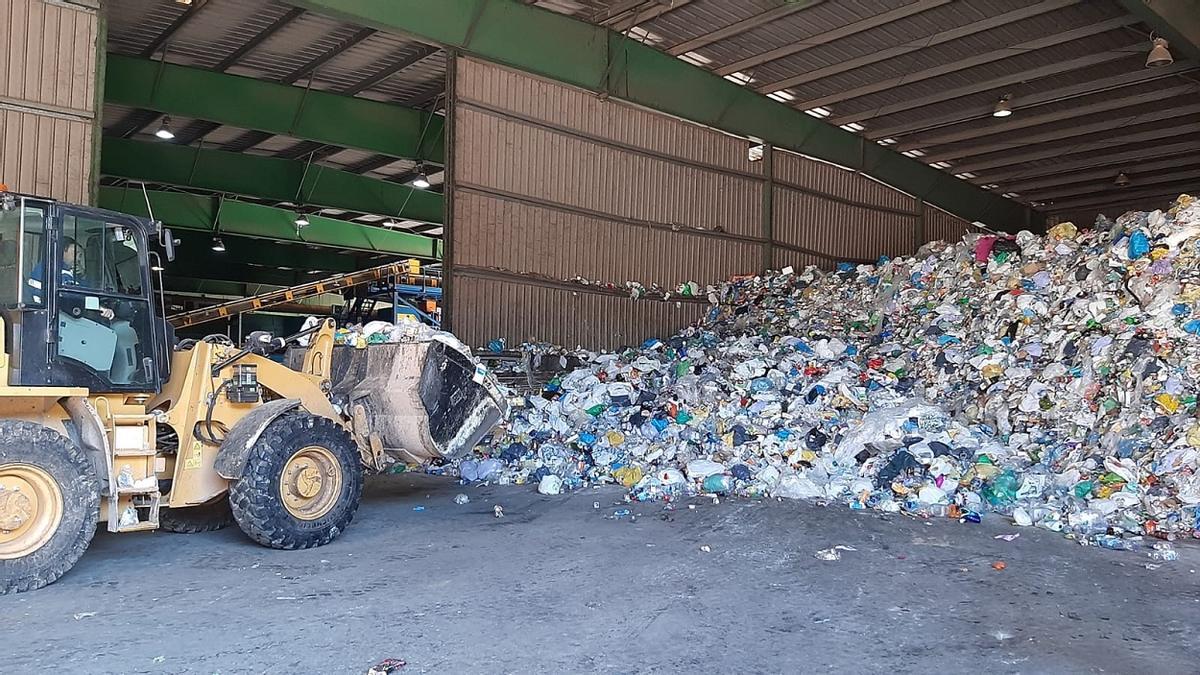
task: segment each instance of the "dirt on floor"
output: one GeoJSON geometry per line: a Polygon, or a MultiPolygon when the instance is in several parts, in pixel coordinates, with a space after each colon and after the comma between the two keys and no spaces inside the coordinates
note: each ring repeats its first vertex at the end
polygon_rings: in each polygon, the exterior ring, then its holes
{"type": "Polygon", "coordinates": [[[198,535],[100,533],[75,569],[49,588],[0,598],[0,662],[8,673],[362,673],[388,657],[407,661],[401,673],[732,672],[752,673],[841,672],[1139,673],[1200,671],[1200,546],[1180,544],[1180,559],[1149,570],[1143,555],[1082,547],[1048,531],[1011,527],[1003,517],[986,517],[982,524],[924,520],[794,502],[695,499],[668,512],[662,504],[622,504],[622,491],[610,487],[545,498],[526,486],[465,488],[446,478],[404,474],[371,479],[356,521],[342,537],[324,548],[292,552],[262,549],[234,528],[198,535]],[[838,560],[820,559],[817,552],[837,546],[838,560]],[[469,504],[455,504],[457,493],[469,494],[469,504]],[[1012,542],[993,537],[1018,533],[1012,542]]]}

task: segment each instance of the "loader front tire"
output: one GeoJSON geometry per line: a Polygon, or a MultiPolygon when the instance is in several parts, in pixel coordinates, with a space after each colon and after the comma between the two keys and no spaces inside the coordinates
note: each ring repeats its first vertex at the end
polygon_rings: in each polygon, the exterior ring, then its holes
{"type": "Polygon", "coordinates": [[[89,458],[76,446],[56,431],[31,422],[15,420],[0,421],[0,594],[33,590],[54,582],[78,562],[95,534],[99,512],[100,484],[89,458]]]}
{"type": "Polygon", "coordinates": [[[234,519],[229,500],[227,495],[223,495],[218,499],[208,503],[184,508],[162,508],[159,513],[160,529],[174,533],[190,534],[216,531],[233,524],[234,519]]]}
{"type": "Polygon", "coordinates": [[[235,521],[246,534],[262,545],[278,549],[302,549],[325,545],[340,535],[352,520],[360,502],[363,480],[363,471],[358,451],[351,437],[331,420],[302,412],[290,412],[268,424],[251,450],[241,477],[230,488],[230,503],[235,521]]]}

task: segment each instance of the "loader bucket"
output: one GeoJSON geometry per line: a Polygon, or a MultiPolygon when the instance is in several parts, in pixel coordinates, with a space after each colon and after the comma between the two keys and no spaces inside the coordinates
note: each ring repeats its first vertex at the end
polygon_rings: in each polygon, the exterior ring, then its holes
{"type": "Polygon", "coordinates": [[[399,461],[421,463],[434,459],[454,459],[467,453],[507,415],[507,402],[491,376],[466,353],[452,344],[436,340],[418,342],[370,345],[362,349],[341,345],[334,347],[331,368],[331,400],[351,422],[355,433],[365,435],[391,457],[399,461]]]}

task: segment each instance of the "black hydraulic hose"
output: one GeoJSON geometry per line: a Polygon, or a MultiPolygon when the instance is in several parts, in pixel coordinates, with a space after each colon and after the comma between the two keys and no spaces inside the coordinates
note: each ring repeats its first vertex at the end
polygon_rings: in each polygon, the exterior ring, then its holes
{"type": "Polygon", "coordinates": [[[212,415],[217,401],[221,393],[232,381],[226,378],[218,387],[214,392],[208,403],[205,419],[204,427],[198,426],[196,430],[198,437],[207,444],[214,445],[219,445],[224,442],[224,438],[217,439],[212,428],[212,415]]]}

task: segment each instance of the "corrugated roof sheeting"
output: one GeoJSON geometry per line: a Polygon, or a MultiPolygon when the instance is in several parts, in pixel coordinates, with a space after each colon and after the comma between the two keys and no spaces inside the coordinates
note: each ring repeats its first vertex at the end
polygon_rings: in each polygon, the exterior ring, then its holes
{"type": "MultiPolygon", "coordinates": [[[[199,10],[169,38],[169,60],[175,63],[205,68],[215,68],[219,63],[293,9],[290,5],[276,0],[265,2],[247,2],[243,0],[209,0],[207,4],[199,10]]],[[[123,5],[126,0],[118,0],[117,5],[123,5]]]]}
{"type": "MultiPolygon", "coordinates": [[[[737,36],[709,45],[697,50],[701,54],[714,60],[714,65],[724,65],[749,57],[765,53],[777,48],[801,43],[806,39],[886,11],[909,4],[906,0],[895,0],[845,1],[828,0],[818,5],[780,20],[772,22],[737,36]]],[[[664,24],[671,19],[673,11],[657,21],[664,24]]],[[[723,25],[706,25],[710,33],[723,25]]],[[[765,70],[762,66],[755,68],[756,73],[765,70]]],[[[696,0],[708,3],[715,0],[696,0]]],[[[804,53],[814,51],[819,48],[812,48],[804,53]]],[[[686,7],[676,11],[682,14],[686,7]]]]}
{"type": "MultiPolygon", "coordinates": [[[[974,0],[966,2],[953,2],[760,66],[755,73],[761,82],[771,82],[922,39],[932,38],[948,30],[968,25],[984,19],[1035,4],[1026,0],[985,1],[974,0]]],[[[1081,5],[1074,5],[1053,12],[911,52],[818,81],[801,89],[800,99],[814,92],[818,95],[825,93],[817,84],[828,88],[849,87],[941,65],[1058,32],[1060,24],[1073,28],[1112,17],[1099,7],[1080,11],[1081,5]]]]}
{"type": "MultiPolygon", "coordinates": [[[[1106,111],[1039,125],[1034,128],[1024,128],[992,135],[982,128],[978,137],[970,140],[927,147],[931,158],[947,155],[951,162],[961,159],[985,156],[989,153],[983,151],[1001,145],[1005,146],[1001,152],[1035,143],[1054,143],[1059,140],[1068,141],[1090,140],[1091,136],[1098,134],[1113,136],[1116,132],[1129,133],[1136,131],[1136,125],[1148,123],[1158,126],[1159,122],[1147,122],[1147,118],[1162,118],[1175,112],[1171,109],[1164,109],[1163,103],[1148,96],[1144,103],[1115,111],[1106,111]],[[1093,126],[1103,129],[1090,130],[1093,126]]],[[[1183,124],[1190,119],[1187,114],[1172,118],[1183,124]]],[[[1194,108],[1200,99],[1193,94],[1193,102],[1190,107],[1194,108]]]]}
{"type": "Polygon", "coordinates": [[[664,47],[669,47],[689,39],[712,33],[714,26],[722,27],[754,16],[777,7],[781,4],[778,0],[747,0],[743,2],[730,2],[723,0],[694,0],[689,3],[667,13],[643,25],[648,31],[665,37],[664,47]]]}
{"type": "MultiPolygon", "coordinates": [[[[1133,54],[1141,54],[1144,61],[1144,52],[1141,48],[1142,40],[1125,31],[1112,31],[1103,35],[1035,51],[1018,54],[1002,60],[912,83],[904,83],[905,72],[892,70],[886,67],[877,72],[890,74],[896,83],[893,87],[876,93],[832,105],[835,116],[856,115],[884,106],[909,101],[959,87],[971,86],[997,78],[1054,64],[1063,63],[1073,59],[1099,53],[1127,49],[1133,54]]],[[[847,83],[846,88],[868,83],[864,78],[861,82],[847,83]]],[[[962,101],[960,96],[952,100],[962,101]]],[[[889,78],[881,77],[872,81],[889,78]]]]}
{"type": "Polygon", "coordinates": [[[442,51],[437,51],[374,86],[361,95],[366,98],[412,105],[417,104],[421,98],[433,91],[443,91],[445,86],[446,54],[442,51]]]}
{"type": "MultiPolygon", "coordinates": [[[[311,74],[303,74],[295,84],[316,89],[340,92],[357,88],[363,80],[388,72],[388,77],[355,94],[364,98],[405,105],[426,105],[444,89],[446,61],[444,53],[398,35],[365,31],[362,27],[308,12],[300,12],[282,0],[210,0],[195,7],[186,22],[177,22],[189,6],[163,0],[120,0],[109,4],[109,50],[139,56],[154,42],[167,36],[156,58],[164,56],[169,62],[203,68],[215,68],[237,53],[244,52],[225,72],[278,82],[324,56],[332,55],[311,74]]],[[[250,152],[261,155],[273,155],[295,150],[300,140],[276,135],[254,145],[250,152]]],[[[217,148],[237,140],[246,130],[220,126],[196,141],[217,148]]],[[[115,127],[129,123],[139,111],[118,106],[106,106],[105,117],[110,134],[126,131],[115,127]]],[[[344,169],[374,156],[369,153],[341,152],[317,162],[344,169]]],[[[414,162],[399,160],[366,174],[375,177],[395,178],[413,169],[414,162]]],[[[171,127],[177,131],[197,120],[173,116],[171,127]]],[[[150,138],[158,123],[153,123],[134,136],[141,139],[150,138]]]]}
{"type": "MultiPolygon", "coordinates": [[[[261,79],[280,80],[314,59],[339,48],[341,44],[359,31],[361,27],[345,23],[323,16],[311,13],[305,13],[288,24],[269,37],[232,67],[229,72],[261,79]]],[[[350,49],[359,48],[361,44],[350,49]]]]}
{"type": "Polygon", "coordinates": [[[1057,92],[1073,85],[1138,71],[1144,68],[1145,54],[1132,53],[1126,57],[1057,75],[992,89],[988,89],[949,100],[884,116],[874,117],[864,123],[868,131],[896,126],[920,125],[947,115],[961,114],[965,111],[979,110],[987,117],[1001,94],[1011,94],[1015,105],[1019,106],[1022,97],[1057,92]]]}
{"type": "MultiPolygon", "coordinates": [[[[1054,33],[1056,26],[1064,30],[1088,26],[1100,21],[1073,6],[1052,13],[1020,21],[1004,28],[984,32],[891,58],[789,89],[801,101],[866,85],[910,76],[932,68],[950,66],[962,60],[1008,48],[1054,33]]],[[[1129,45],[1137,37],[1115,27],[1107,34],[1108,40],[1098,40],[1093,36],[1072,42],[1073,50],[1063,50],[1060,57],[1057,46],[1022,54],[1015,52],[989,64],[962,71],[956,80],[953,75],[937,82],[938,86],[953,86],[970,82],[973,78],[999,75],[1023,66],[1019,61],[1004,62],[1024,56],[1032,67],[1085,54],[1129,45]]],[[[775,74],[794,72],[795,65],[788,66],[786,59],[774,64],[770,74],[765,66],[760,77],[764,82],[773,82],[775,74]]],[[[902,42],[892,42],[865,46],[864,53],[871,53],[902,42]]],[[[829,59],[833,64],[851,57],[847,57],[829,59]]]]}
{"type": "MultiPolygon", "coordinates": [[[[898,137],[897,150],[918,149],[948,162],[951,174],[977,158],[970,146],[1011,141],[1011,149],[996,149],[983,157],[990,161],[1007,154],[1018,157],[1035,145],[1046,146],[1055,131],[1070,132],[1090,124],[1095,129],[1062,138],[1066,155],[1074,145],[1112,136],[1164,131],[1189,121],[1186,110],[1174,115],[1159,115],[1161,107],[1195,104],[1188,91],[1155,99],[1156,92],[1196,81],[1189,75],[1162,76],[1144,67],[1151,29],[1133,19],[1117,0],[952,0],[826,0],[815,5],[696,48],[709,69],[724,73],[738,67],[753,78],[751,89],[784,83],[793,107],[821,106],[833,110],[827,121],[839,125],[854,121],[868,138],[898,137]],[[992,118],[991,110],[1002,95],[1011,95],[1015,121],[1025,114],[1050,117],[997,134],[989,130],[1003,121],[992,118]],[[1105,99],[1147,96],[1147,100],[1104,107],[1105,99]],[[785,52],[793,47],[796,53],[766,60],[773,50],[785,52]],[[903,47],[879,61],[870,56],[903,47]],[[1099,129],[1115,119],[1124,120],[1120,127],[1099,129]],[[1023,51],[1012,48],[1031,43],[1045,45],[1023,51]],[[837,66],[857,59],[862,63],[843,70],[837,66]],[[1160,116],[1150,121],[1137,115],[1150,111],[1160,116]],[[828,39],[833,31],[847,31],[844,36],[828,39]],[[1139,83],[1138,74],[1157,80],[1139,83]],[[1029,111],[1021,108],[1024,99],[1031,100],[1029,111]]],[[[754,0],[694,0],[638,26],[654,34],[660,50],[699,38],[782,5],[754,0]]],[[[574,13],[599,23],[613,2],[584,0],[574,13]]],[[[1059,156],[1018,163],[1015,168],[1052,166],[1064,160],[1059,156]]],[[[995,171],[987,168],[968,180],[984,186],[995,171]]],[[[1080,160],[1101,154],[1090,150],[1070,156],[1073,172],[1080,160]]],[[[1109,146],[1125,151],[1124,143],[1114,138],[1109,146]]]]}
{"type": "Polygon", "coordinates": [[[188,7],[177,2],[164,2],[160,0],[120,0],[104,3],[108,19],[108,48],[123,54],[135,55],[140,53],[151,45],[188,7]]]}
{"type": "MultiPolygon", "coordinates": [[[[1158,107],[1162,105],[1157,94],[1165,89],[1188,84],[1200,92],[1200,83],[1190,82],[1183,78],[1169,78],[1163,81],[1153,81],[1122,88],[1113,92],[1104,92],[1036,106],[1017,118],[999,119],[986,114],[958,124],[948,125],[938,129],[925,132],[916,132],[903,138],[903,143],[925,148],[936,147],[939,151],[948,143],[935,141],[950,134],[969,134],[983,142],[990,142],[990,135],[1001,133],[1016,133],[1023,134],[1039,132],[1057,123],[1039,123],[1035,127],[1023,126],[1012,132],[995,131],[1009,121],[1020,123],[1023,117],[1063,114],[1097,104],[1104,104],[1119,98],[1134,98],[1158,107]]],[[[1109,115],[1125,114],[1134,108],[1123,107],[1105,112],[1094,113],[1093,119],[1103,119],[1109,115]]],[[[971,138],[963,142],[965,148],[975,143],[971,138]]],[[[1073,119],[1067,119],[1063,124],[1072,125],[1076,123],[1073,119]]]]}

